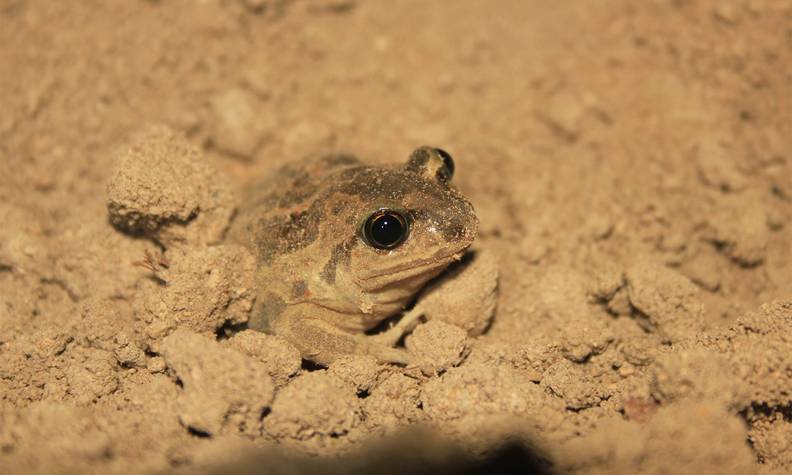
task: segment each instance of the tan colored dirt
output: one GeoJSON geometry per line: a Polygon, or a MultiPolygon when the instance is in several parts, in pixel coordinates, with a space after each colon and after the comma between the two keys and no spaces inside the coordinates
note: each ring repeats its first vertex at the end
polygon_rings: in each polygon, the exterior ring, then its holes
{"type": "Polygon", "coordinates": [[[734,473],[783,474],[792,470],[792,160],[792,2],[787,0],[503,1],[208,0],[71,2],[0,0],[0,473],[268,473],[378,473],[482,467],[510,443],[520,447],[520,460],[549,473],[580,474],[734,473]],[[388,367],[362,355],[343,358],[326,370],[301,363],[297,350],[281,338],[244,329],[254,302],[254,258],[243,248],[221,243],[241,189],[252,178],[301,157],[345,150],[375,163],[403,161],[409,151],[422,144],[440,145],[456,158],[456,183],[474,204],[482,224],[476,258],[486,286],[462,279],[436,283],[423,295],[429,319],[405,339],[405,347],[426,363],[419,368],[388,367]],[[456,297],[443,301],[439,288],[456,297]]]}

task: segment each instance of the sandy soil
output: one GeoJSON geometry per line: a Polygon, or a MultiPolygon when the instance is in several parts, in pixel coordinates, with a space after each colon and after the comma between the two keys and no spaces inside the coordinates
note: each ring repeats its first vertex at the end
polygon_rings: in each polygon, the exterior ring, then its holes
{"type": "Polygon", "coordinates": [[[177,0],[64,2],[1,0],[0,10],[0,473],[214,473],[292,470],[308,473],[441,470],[474,470],[508,442],[520,448],[506,457],[554,474],[638,473],[782,474],[792,471],[792,245],[788,225],[792,209],[792,2],[780,0],[521,1],[177,0]],[[475,205],[482,224],[477,247],[490,253],[500,272],[497,314],[488,332],[474,338],[452,325],[432,321],[417,329],[406,344],[442,369],[432,378],[351,356],[324,370],[302,364],[294,347],[277,337],[243,329],[253,300],[251,256],[239,248],[218,243],[234,208],[234,195],[245,183],[285,162],[331,151],[350,151],[373,162],[403,161],[415,145],[441,145],[457,159],[457,184],[475,205]]]}

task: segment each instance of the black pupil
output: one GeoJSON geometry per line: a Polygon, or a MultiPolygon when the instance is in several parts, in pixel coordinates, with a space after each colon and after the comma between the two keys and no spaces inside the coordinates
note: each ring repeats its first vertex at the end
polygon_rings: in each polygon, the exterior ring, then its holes
{"type": "Polygon", "coordinates": [[[376,246],[382,248],[390,248],[395,246],[401,242],[405,235],[406,227],[402,219],[390,212],[385,213],[372,217],[368,228],[369,240],[376,246]]]}

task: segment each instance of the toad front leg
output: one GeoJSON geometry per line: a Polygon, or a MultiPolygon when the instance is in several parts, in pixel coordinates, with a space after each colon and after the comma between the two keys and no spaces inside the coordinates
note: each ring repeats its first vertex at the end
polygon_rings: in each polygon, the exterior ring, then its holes
{"type": "Polygon", "coordinates": [[[367,354],[372,356],[382,363],[394,363],[406,365],[413,363],[413,358],[404,350],[393,348],[405,331],[409,331],[414,325],[397,326],[380,335],[371,336],[363,335],[356,335],[342,330],[325,321],[306,313],[304,309],[291,311],[287,310],[276,319],[272,329],[277,334],[285,338],[298,348],[303,358],[325,366],[330,364],[341,356],[353,354],[367,354]],[[388,338],[380,338],[387,334],[388,338]]]}

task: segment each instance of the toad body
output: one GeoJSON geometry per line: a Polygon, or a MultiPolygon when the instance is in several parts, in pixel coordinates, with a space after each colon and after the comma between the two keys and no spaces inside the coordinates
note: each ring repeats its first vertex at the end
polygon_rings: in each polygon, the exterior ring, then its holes
{"type": "Polygon", "coordinates": [[[410,363],[408,352],[394,347],[403,335],[414,327],[421,316],[418,312],[408,312],[392,327],[373,335],[369,334],[385,320],[402,312],[427,282],[464,254],[476,236],[478,222],[472,206],[450,183],[454,169],[452,158],[441,149],[422,147],[414,151],[405,164],[394,166],[367,166],[351,155],[335,155],[284,167],[254,188],[233,224],[229,234],[230,238],[249,247],[258,260],[256,305],[249,323],[250,328],[280,335],[296,346],[305,359],[326,366],[345,354],[369,354],[383,362],[410,363]]]}

